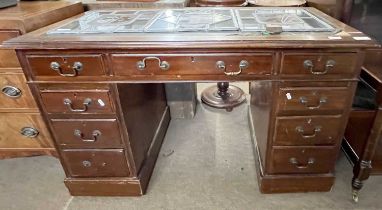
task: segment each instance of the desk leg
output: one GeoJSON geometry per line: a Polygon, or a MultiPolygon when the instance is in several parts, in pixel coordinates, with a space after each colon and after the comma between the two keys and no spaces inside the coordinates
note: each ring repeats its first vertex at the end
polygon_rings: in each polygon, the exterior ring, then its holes
{"type": "Polygon", "coordinates": [[[372,163],[371,162],[374,156],[375,150],[378,144],[378,140],[382,137],[381,135],[382,131],[382,107],[379,107],[371,130],[370,131],[367,142],[358,162],[355,165],[353,171],[354,175],[352,181],[352,185],[353,191],[352,193],[354,202],[358,202],[358,198],[359,192],[363,186],[363,182],[369,178],[372,167],[372,163]]]}

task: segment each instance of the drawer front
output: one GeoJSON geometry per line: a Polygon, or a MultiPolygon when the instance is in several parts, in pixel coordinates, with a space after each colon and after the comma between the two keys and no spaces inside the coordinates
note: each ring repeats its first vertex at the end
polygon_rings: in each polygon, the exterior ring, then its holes
{"type": "Polygon", "coordinates": [[[28,55],[26,56],[30,66],[33,75],[38,76],[47,76],[70,77],[93,76],[100,76],[105,75],[105,71],[104,64],[102,57],[99,53],[95,55],[72,55],[68,56],[62,55],[28,55]]]}
{"type": "Polygon", "coordinates": [[[81,148],[118,148],[122,146],[122,143],[117,121],[116,119],[51,119],[52,125],[56,137],[56,141],[62,146],[66,146],[81,148]]]}
{"type": "Polygon", "coordinates": [[[300,146],[307,145],[334,145],[339,142],[341,136],[338,136],[342,133],[343,125],[343,119],[341,115],[335,116],[320,116],[298,117],[278,117],[276,120],[276,129],[274,141],[274,145],[279,146],[289,146],[300,145],[300,146]]]}
{"type": "MultiPolygon", "coordinates": [[[[15,52],[14,50],[6,49],[0,49],[0,68],[15,68],[20,67],[20,65],[15,52]]],[[[20,35],[19,31],[15,30],[9,30],[1,31],[0,29],[0,46],[2,42],[16,37],[20,35]]]]}
{"type": "Polygon", "coordinates": [[[31,113],[0,113],[0,148],[55,148],[51,140],[49,133],[41,116],[37,113],[29,114],[31,113]]]}
{"type": "Polygon", "coordinates": [[[113,54],[112,57],[113,72],[117,75],[169,75],[173,74],[178,75],[225,75],[239,75],[243,74],[248,75],[252,74],[261,75],[267,75],[271,74],[272,70],[273,57],[271,53],[257,54],[225,54],[203,55],[139,55],[117,54],[113,54]]]}
{"type": "Polygon", "coordinates": [[[270,159],[271,163],[269,172],[272,174],[288,174],[325,173],[329,173],[333,169],[335,161],[337,157],[337,150],[333,147],[326,148],[322,148],[294,147],[296,148],[290,147],[286,148],[272,148],[272,155],[270,159]]]}
{"type": "Polygon", "coordinates": [[[120,149],[111,149],[107,150],[62,150],[62,157],[69,172],[71,177],[122,177],[129,176],[129,171],[126,159],[124,154],[124,150],[120,149]]]}
{"type": "Polygon", "coordinates": [[[279,113],[300,115],[298,114],[315,114],[319,113],[338,114],[342,113],[349,103],[351,96],[352,91],[350,91],[348,87],[294,87],[292,88],[280,88],[279,91],[278,103],[277,105],[279,113]]]}
{"type": "Polygon", "coordinates": [[[71,114],[75,113],[82,114],[113,113],[113,107],[110,98],[108,90],[100,90],[96,92],[88,91],[67,91],[69,92],[51,91],[41,92],[42,101],[46,111],[49,113],[54,113],[71,114]]]}
{"type": "Polygon", "coordinates": [[[4,110],[13,109],[18,109],[37,108],[34,100],[24,77],[23,73],[13,73],[11,74],[0,74],[0,86],[2,93],[0,96],[0,109],[4,110]]]}
{"type": "Polygon", "coordinates": [[[283,53],[282,57],[281,74],[304,75],[314,75],[318,76],[329,75],[337,75],[343,77],[343,75],[350,75],[355,76],[356,69],[357,65],[357,53],[308,53],[283,53]]]}

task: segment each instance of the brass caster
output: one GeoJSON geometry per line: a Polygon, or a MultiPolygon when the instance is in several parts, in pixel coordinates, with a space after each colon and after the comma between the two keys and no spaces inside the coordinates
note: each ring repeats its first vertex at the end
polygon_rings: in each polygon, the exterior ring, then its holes
{"type": "Polygon", "coordinates": [[[352,194],[352,198],[355,203],[358,203],[359,199],[359,195],[358,197],[359,191],[357,190],[353,190],[352,194]]]}

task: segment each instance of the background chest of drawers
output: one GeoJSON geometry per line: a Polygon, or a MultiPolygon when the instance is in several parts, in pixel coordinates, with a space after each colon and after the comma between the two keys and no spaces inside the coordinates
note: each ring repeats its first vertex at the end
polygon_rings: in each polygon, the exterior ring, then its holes
{"type": "MultiPolygon", "coordinates": [[[[8,49],[0,49],[0,87],[2,92],[0,96],[0,159],[14,157],[47,154],[54,155],[55,151],[53,143],[33,97],[30,91],[14,50],[8,49]]],[[[18,36],[81,13],[83,10],[81,3],[53,2],[43,2],[19,2],[18,6],[0,9],[0,44],[4,41],[18,36]]]]}

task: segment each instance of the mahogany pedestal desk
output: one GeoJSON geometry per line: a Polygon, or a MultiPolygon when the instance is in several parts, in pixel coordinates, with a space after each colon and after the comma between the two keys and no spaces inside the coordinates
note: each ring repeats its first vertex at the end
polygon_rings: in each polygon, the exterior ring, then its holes
{"type": "MultiPolygon", "coordinates": [[[[28,87],[24,76],[16,55],[13,50],[5,49],[0,49],[0,88],[2,92],[0,95],[0,159],[6,158],[47,154],[50,155],[55,155],[55,150],[51,137],[41,116],[37,106],[28,87]]],[[[51,24],[79,14],[83,12],[83,8],[80,3],[56,2],[43,2],[19,2],[17,6],[0,9],[0,45],[6,40],[13,38],[51,24]]]]}
{"type": "Polygon", "coordinates": [[[253,138],[260,191],[265,193],[327,191],[331,189],[335,178],[334,167],[349,114],[360,68],[363,62],[365,49],[378,46],[375,42],[360,32],[312,8],[258,8],[189,8],[174,10],[132,10],[92,11],[6,42],[5,46],[16,49],[29,85],[52,135],[67,177],[64,182],[72,195],[95,195],[102,196],[141,195],[145,192],[170,120],[164,92],[164,83],[187,82],[250,81],[250,101],[248,118],[253,138]]]}
{"type": "Polygon", "coordinates": [[[353,193],[353,198],[357,203],[358,199],[358,194],[363,186],[363,181],[369,178],[370,175],[382,175],[382,143],[381,139],[382,125],[382,49],[376,49],[374,50],[368,50],[366,56],[365,61],[360,76],[361,80],[359,86],[355,99],[353,108],[350,114],[349,121],[347,126],[343,143],[343,149],[351,161],[354,165],[354,176],[352,181],[353,193]]]}

